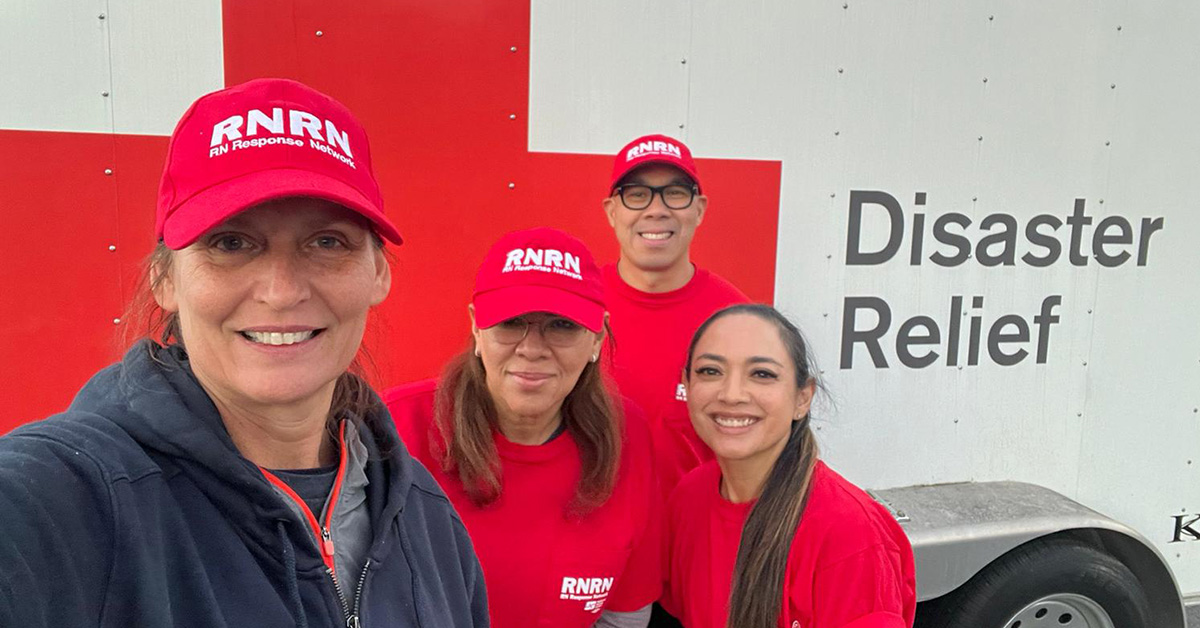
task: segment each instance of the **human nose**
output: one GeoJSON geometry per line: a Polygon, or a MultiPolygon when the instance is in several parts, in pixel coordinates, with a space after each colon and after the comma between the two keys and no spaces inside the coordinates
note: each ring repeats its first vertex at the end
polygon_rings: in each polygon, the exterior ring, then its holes
{"type": "Polygon", "coordinates": [[[670,209],[666,205],[664,195],[664,190],[653,190],[651,194],[650,204],[643,210],[643,216],[656,218],[670,216],[670,209]]]}
{"type": "Polygon", "coordinates": [[[747,400],[746,389],[740,377],[732,376],[727,376],[721,383],[718,392],[718,400],[730,404],[736,404],[747,400]]]}
{"type": "Polygon", "coordinates": [[[259,301],[276,310],[285,310],[307,300],[311,295],[311,290],[301,263],[295,256],[286,254],[268,254],[263,259],[265,267],[260,278],[258,295],[259,301]]]}
{"type": "Polygon", "coordinates": [[[542,325],[532,322],[527,322],[525,334],[516,346],[516,352],[524,357],[533,357],[544,353],[548,347],[543,332],[542,325]]]}

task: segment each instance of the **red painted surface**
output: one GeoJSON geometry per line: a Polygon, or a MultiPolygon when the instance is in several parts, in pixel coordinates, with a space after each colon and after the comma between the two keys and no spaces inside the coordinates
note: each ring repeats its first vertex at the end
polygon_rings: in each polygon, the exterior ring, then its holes
{"type": "MultiPolygon", "coordinates": [[[[435,375],[448,356],[462,347],[467,334],[466,307],[475,268],[487,247],[505,231],[539,225],[559,226],[582,237],[601,261],[615,260],[617,247],[600,208],[612,162],[609,156],[528,152],[529,8],[528,0],[367,1],[336,4],[314,0],[271,0],[252,3],[227,1],[224,6],[225,68],[227,85],[262,76],[286,76],[303,81],[342,100],[366,125],[387,208],[407,242],[396,249],[393,292],[376,317],[366,343],[377,367],[376,383],[384,385],[435,375]]],[[[0,415],[0,432],[63,408],[89,375],[117,357],[121,344],[112,321],[127,304],[139,261],[151,248],[154,200],[167,138],[0,131],[0,184],[8,192],[0,210],[0,224],[15,241],[5,252],[0,278],[6,294],[0,301],[0,364],[7,411],[0,415]]],[[[732,280],[755,300],[772,299],[781,165],[777,162],[700,159],[699,166],[711,205],[693,246],[694,260],[732,280]]]]}

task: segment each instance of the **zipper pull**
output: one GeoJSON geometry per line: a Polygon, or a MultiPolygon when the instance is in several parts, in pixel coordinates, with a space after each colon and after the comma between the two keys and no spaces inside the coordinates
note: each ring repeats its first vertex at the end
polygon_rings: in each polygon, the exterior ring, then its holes
{"type": "Polygon", "coordinates": [[[349,628],[360,628],[360,621],[358,616],[359,615],[355,614],[350,616],[347,620],[346,627],[349,628]]]}
{"type": "Polygon", "coordinates": [[[332,541],[330,531],[325,527],[321,527],[322,546],[322,550],[325,555],[330,557],[334,556],[334,545],[332,541]]]}

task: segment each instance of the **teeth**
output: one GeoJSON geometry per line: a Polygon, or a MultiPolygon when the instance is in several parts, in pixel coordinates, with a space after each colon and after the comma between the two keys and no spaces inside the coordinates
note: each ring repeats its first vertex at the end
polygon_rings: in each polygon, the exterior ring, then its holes
{"type": "Polygon", "coordinates": [[[719,417],[714,417],[714,421],[719,425],[723,427],[730,427],[732,428],[749,426],[756,421],[752,418],[742,418],[738,419],[719,417]]]}
{"type": "Polygon", "coordinates": [[[242,332],[244,336],[256,343],[267,344],[276,346],[289,345],[305,341],[311,338],[315,332],[311,330],[309,331],[290,333],[248,331],[242,332]]]}
{"type": "Polygon", "coordinates": [[[644,238],[654,240],[664,240],[670,237],[673,234],[670,232],[666,232],[664,233],[643,233],[640,235],[644,238]]]}

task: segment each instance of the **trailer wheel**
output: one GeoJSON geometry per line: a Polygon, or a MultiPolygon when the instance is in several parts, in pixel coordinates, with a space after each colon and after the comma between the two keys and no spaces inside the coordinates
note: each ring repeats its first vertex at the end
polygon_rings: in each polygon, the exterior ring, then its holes
{"type": "Polygon", "coordinates": [[[1084,543],[1068,538],[1054,538],[1030,542],[1002,557],[938,603],[935,617],[928,617],[920,624],[936,628],[978,627],[985,628],[1149,628],[1149,603],[1140,582],[1129,568],[1112,556],[1084,543]]]}

